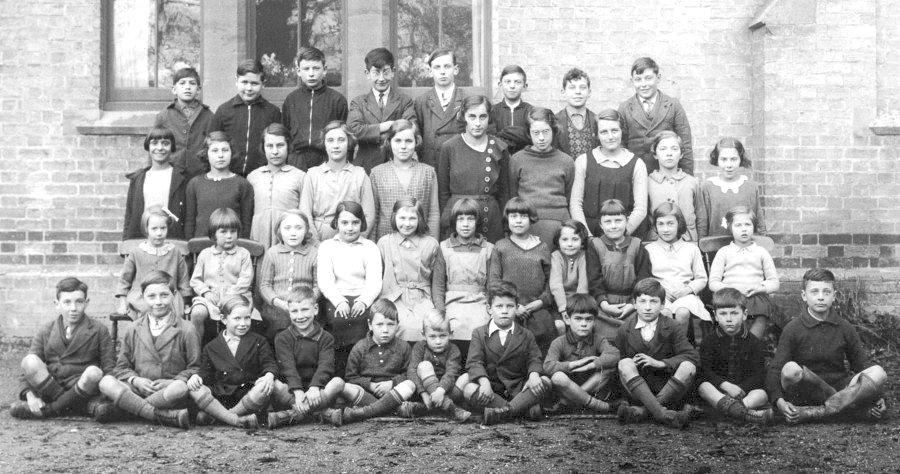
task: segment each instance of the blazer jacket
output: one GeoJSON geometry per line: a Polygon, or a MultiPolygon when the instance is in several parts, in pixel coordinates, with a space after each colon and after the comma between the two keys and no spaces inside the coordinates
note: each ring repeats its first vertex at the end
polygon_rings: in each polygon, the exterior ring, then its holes
{"type": "Polygon", "coordinates": [[[679,168],[690,175],[694,175],[691,129],[685,111],[678,100],[660,91],[649,120],[636,94],[620,104],[618,111],[623,120],[622,141],[623,146],[642,159],[647,167],[648,173],[658,169],[658,163],[653,155],[651,148],[654,137],[661,131],[667,130],[674,131],[682,140],[682,156],[678,164],[679,168]]]}
{"type": "Polygon", "coordinates": [[[166,379],[174,379],[186,382],[190,376],[199,371],[200,365],[200,350],[198,336],[191,323],[171,315],[171,324],[154,340],[149,327],[149,317],[145,314],[138,318],[126,331],[122,340],[115,371],[116,378],[125,382],[132,377],[143,377],[151,380],[166,379]]]}
{"type": "Polygon", "coordinates": [[[419,155],[420,162],[436,167],[442,144],[451,137],[462,132],[464,127],[456,121],[456,116],[462,105],[462,101],[467,95],[460,86],[456,86],[446,110],[441,107],[441,102],[433,87],[427,92],[415,98],[414,103],[414,109],[419,129],[423,139],[422,151],[419,155]]]}
{"type": "Polygon", "coordinates": [[[236,352],[233,356],[221,332],[203,348],[199,372],[204,384],[210,387],[214,396],[230,396],[239,388],[246,384],[253,385],[256,380],[267,372],[271,372],[277,379],[279,375],[279,368],[270,346],[265,337],[250,331],[240,338],[236,352]]]}
{"type": "Polygon", "coordinates": [[[470,378],[473,382],[482,377],[488,378],[495,393],[512,397],[520,393],[530,373],[535,372],[541,374],[543,366],[541,352],[535,340],[533,333],[521,325],[516,324],[513,334],[508,334],[505,347],[500,344],[499,335],[488,336],[488,325],[480,326],[473,331],[467,358],[467,370],[470,378]]]}
{"type": "Polygon", "coordinates": [[[614,344],[619,349],[622,358],[630,358],[639,353],[643,353],[666,364],[666,371],[671,373],[675,371],[680,363],[687,361],[692,363],[699,368],[700,364],[700,359],[698,351],[687,339],[684,329],[672,319],[667,317],[659,317],[656,332],[650,341],[646,342],[642,339],[640,329],[636,329],[637,315],[632,315],[625,320],[618,330],[614,344]]]}
{"type": "Polygon", "coordinates": [[[385,107],[381,108],[372,90],[353,99],[350,104],[347,124],[358,140],[358,148],[354,158],[354,164],[363,167],[369,175],[372,169],[385,161],[381,146],[384,134],[380,132],[380,123],[404,118],[416,124],[416,114],[412,99],[395,88],[390,90],[385,107]]]}
{"type": "MultiPolygon", "coordinates": [[[[141,219],[145,208],[143,189],[147,171],[152,167],[147,167],[125,175],[130,181],[126,202],[123,235],[123,240],[145,238],[141,226],[141,219]]],[[[178,221],[172,223],[168,230],[167,239],[184,239],[183,225],[185,214],[186,191],[187,181],[183,169],[174,165],[169,189],[168,204],[167,209],[177,217],[178,221]]]]}

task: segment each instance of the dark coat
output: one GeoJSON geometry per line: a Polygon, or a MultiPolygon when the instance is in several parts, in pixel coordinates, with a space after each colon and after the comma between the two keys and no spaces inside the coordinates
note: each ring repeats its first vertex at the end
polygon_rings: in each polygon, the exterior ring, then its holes
{"type": "Polygon", "coordinates": [[[362,166],[369,175],[373,168],[379,164],[385,162],[381,146],[385,135],[380,132],[380,123],[404,118],[416,124],[416,114],[412,99],[395,88],[392,88],[387,98],[387,103],[382,110],[372,90],[353,99],[350,105],[348,117],[348,127],[358,140],[358,149],[355,155],[353,165],[362,166]]]}
{"type": "Polygon", "coordinates": [[[176,151],[171,155],[172,164],[182,169],[187,180],[205,171],[205,165],[197,155],[204,149],[208,129],[214,114],[206,104],[199,103],[199,110],[189,118],[177,107],[175,100],[157,114],[153,127],[161,127],[169,129],[175,136],[176,151]]]}
{"type": "Polygon", "coordinates": [[[414,108],[419,130],[423,140],[421,151],[418,156],[420,162],[436,167],[440,153],[441,147],[449,138],[462,132],[465,128],[456,119],[464,98],[468,95],[457,85],[446,110],[441,107],[441,103],[434,88],[414,99],[414,108]]]}
{"type": "Polygon", "coordinates": [[[198,336],[191,323],[173,316],[171,324],[154,340],[151,334],[147,315],[143,315],[127,328],[121,344],[115,370],[115,374],[118,379],[126,383],[130,377],[143,377],[151,380],[172,379],[187,382],[190,376],[198,372],[200,367],[200,350],[198,336]]]}
{"type": "Polygon", "coordinates": [[[618,111],[624,123],[622,134],[622,145],[643,160],[649,173],[659,168],[658,163],[651,150],[652,142],[658,133],[665,130],[674,131],[682,140],[682,157],[677,165],[686,173],[693,175],[694,166],[691,129],[685,111],[678,100],[664,94],[660,91],[649,120],[636,94],[620,104],[618,111]]]}
{"type": "Polygon", "coordinates": [[[233,356],[222,334],[218,335],[203,348],[200,365],[199,374],[205,385],[209,386],[215,397],[231,396],[242,386],[248,385],[252,386],[256,380],[266,373],[271,373],[277,378],[279,374],[279,369],[271,348],[265,337],[249,331],[239,342],[236,352],[233,356]]]}
{"type": "Polygon", "coordinates": [[[491,384],[493,391],[510,399],[522,391],[524,385],[532,371],[542,375],[542,363],[541,352],[532,333],[517,323],[512,334],[508,335],[505,346],[500,344],[499,334],[488,337],[488,325],[477,328],[473,331],[467,358],[467,370],[472,382],[476,382],[480,377],[487,377],[491,384]]]}
{"type": "MultiPolygon", "coordinates": [[[[125,175],[130,181],[126,202],[123,235],[124,240],[145,238],[142,230],[141,221],[145,205],[143,191],[146,174],[151,167],[147,167],[125,175]]],[[[185,216],[186,188],[188,180],[185,175],[183,170],[177,166],[173,166],[172,178],[170,182],[168,204],[167,209],[179,219],[168,227],[167,239],[184,239],[183,225],[185,216]]]]}
{"type": "Polygon", "coordinates": [[[637,353],[642,353],[665,363],[666,367],[662,369],[643,368],[639,370],[641,376],[656,390],[666,383],[667,379],[674,373],[682,362],[690,362],[700,368],[700,357],[698,351],[688,340],[684,329],[671,318],[660,316],[656,331],[650,342],[645,343],[641,336],[640,329],[634,328],[638,320],[637,315],[632,315],[625,320],[623,325],[619,327],[614,343],[619,350],[622,359],[634,357],[637,353]]]}

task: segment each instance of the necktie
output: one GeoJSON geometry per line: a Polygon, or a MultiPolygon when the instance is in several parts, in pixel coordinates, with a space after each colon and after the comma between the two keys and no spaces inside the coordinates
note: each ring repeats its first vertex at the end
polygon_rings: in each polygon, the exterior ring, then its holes
{"type": "Polygon", "coordinates": [[[449,100],[446,93],[442,93],[441,96],[441,105],[444,110],[446,110],[447,106],[448,106],[449,100]]]}
{"type": "Polygon", "coordinates": [[[584,116],[580,114],[575,114],[571,116],[571,120],[573,125],[576,129],[582,129],[584,124],[584,116]]]}
{"type": "Polygon", "coordinates": [[[643,100],[643,104],[642,102],[643,108],[645,113],[649,116],[652,110],[652,105],[650,101],[651,100],[643,100]]]}
{"type": "Polygon", "coordinates": [[[382,110],[384,108],[385,104],[385,93],[380,91],[378,99],[379,106],[382,110]]]}
{"type": "Polygon", "coordinates": [[[71,326],[67,326],[65,336],[67,340],[70,340],[72,337],[72,328],[71,326]]]}

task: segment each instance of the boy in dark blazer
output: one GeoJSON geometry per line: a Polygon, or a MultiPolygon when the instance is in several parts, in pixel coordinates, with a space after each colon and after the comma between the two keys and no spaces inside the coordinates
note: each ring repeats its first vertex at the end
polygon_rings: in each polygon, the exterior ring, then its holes
{"type": "Polygon", "coordinates": [[[661,77],[657,63],[648,56],[636,59],[631,69],[631,79],[637,93],[621,103],[618,111],[623,120],[622,140],[623,146],[643,160],[649,173],[660,168],[651,149],[655,137],[660,131],[667,130],[675,132],[682,140],[682,156],[677,166],[688,175],[694,174],[691,128],[685,112],[678,100],[665,94],[658,90],[661,77]]]}
{"type": "Polygon", "coordinates": [[[467,361],[468,381],[463,387],[464,398],[474,407],[484,407],[484,424],[489,425],[508,421],[527,413],[533,418],[541,418],[539,401],[551,390],[551,382],[542,372],[541,352],[532,333],[514,321],[518,302],[517,290],[514,284],[499,279],[489,285],[487,297],[491,323],[473,330],[467,361]]]}
{"type": "Polygon", "coordinates": [[[420,162],[436,167],[442,144],[454,135],[462,132],[462,127],[457,121],[456,115],[466,95],[464,91],[455,85],[455,77],[459,71],[456,54],[450,49],[440,48],[431,53],[428,58],[428,62],[434,81],[434,87],[427,92],[415,98],[414,103],[414,109],[420,132],[423,140],[422,151],[419,155],[420,162]]]}
{"type": "Polygon", "coordinates": [[[192,66],[177,70],[173,77],[172,92],[176,99],[156,115],[154,127],[168,128],[174,135],[174,151],[171,157],[171,162],[185,174],[185,181],[205,172],[204,164],[197,155],[204,148],[207,131],[214,115],[210,108],[200,100],[201,84],[199,73],[192,66]]]}
{"type": "Polygon", "coordinates": [[[98,385],[105,372],[112,372],[115,362],[114,344],[105,326],[87,317],[85,311],[89,301],[87,297],[88,286],[76,278],[69,277],[61,280],[56,286],[56,304],[61,314],[42,327],[34,337],[28,354],[23,358],[21,365],[24,373],[19,391],[19,400],[11,404],[10,411],[11,416],[23,419],[52,417],[74,412],[84,412],[89,398],[98,394],[98,385]]]}
{"type": "Polygon", "coordinates": [[[628,317],[618,330],[615,343],[622,357],[618,365],[620,381],[630,399],[639,402],[644,406],[631,406],[625,401],[618,409],[618,418],[625,423],[643,421],[650,415],[658,422],[673,427],[682,428],[687,424],[691,408],[688,404],[678,412],[666,408],[679,403],[692,385],[699,362],[699,353],[688,341],[683,327],[670,318],[660,318],[660,312],[666,299],[666,292],[656,279],[648,278],[636,282],[633,292],[637,314],[628,317]]]}
{"type": "Polygon", "coordinates": [[[372,90],[351,100],[347,123],[348,127],[358,140],[358,149],[353,160],[355,165],[363,167],[368,175],[374,167],[384,162],[384,155],[381,149],[384,135],[397,119],[405,119],[415,123],[415,110],[412,99],[398,90],[392,88],[392,80],[394,76],[394,56],[387,48],[377,48],[370,51],[365,58],[366,76],[372,86],[372,90]]]}

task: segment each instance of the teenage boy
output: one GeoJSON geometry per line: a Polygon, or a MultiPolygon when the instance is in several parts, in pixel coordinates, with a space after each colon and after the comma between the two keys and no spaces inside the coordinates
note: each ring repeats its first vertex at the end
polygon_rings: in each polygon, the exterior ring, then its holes
{"type": "Polygon", "coordinates": [[[210,108],[200,100],[201,84],[199,73],[193,67],[188,67],[177,70],[173,78],[172,92],[176,98],[166,108],[158,113],[155,120],[154,127],[168,128],[175,136],[175,151],[170,158],[172,163],[183,170],[186,181],[205,172],[204,164],[200,160],[198,154],[204,147],[206,134],[214,115],[210,108]]]}
{"type": "Polygon", "coordinates": [[[451,137],[461,132],[461,127],[456,116],[466,93],[455,85],[455,77],[459,72],[456,55],[451,49],[439,48],[430,54],[427,60],[434,82],[434,87],[427,92],[415,98],[414,103],[414,108],[419,130],[423,138],[422,152],[419,156],[420,162],[436,167],[440,151],[441,145],[451,137]]]}
{"type": "Polygon", "coordinates": [[[596,115],[585,106],[591,94],[591,81],[589,75],[584,71],[578,68],[572,68],[564,76],[562,82],[562,93],[567,105],[556,114],[558,125],[557,148],[574,159],[581,155],[589,152],[599,144],[597,130],[596,115]]]}

